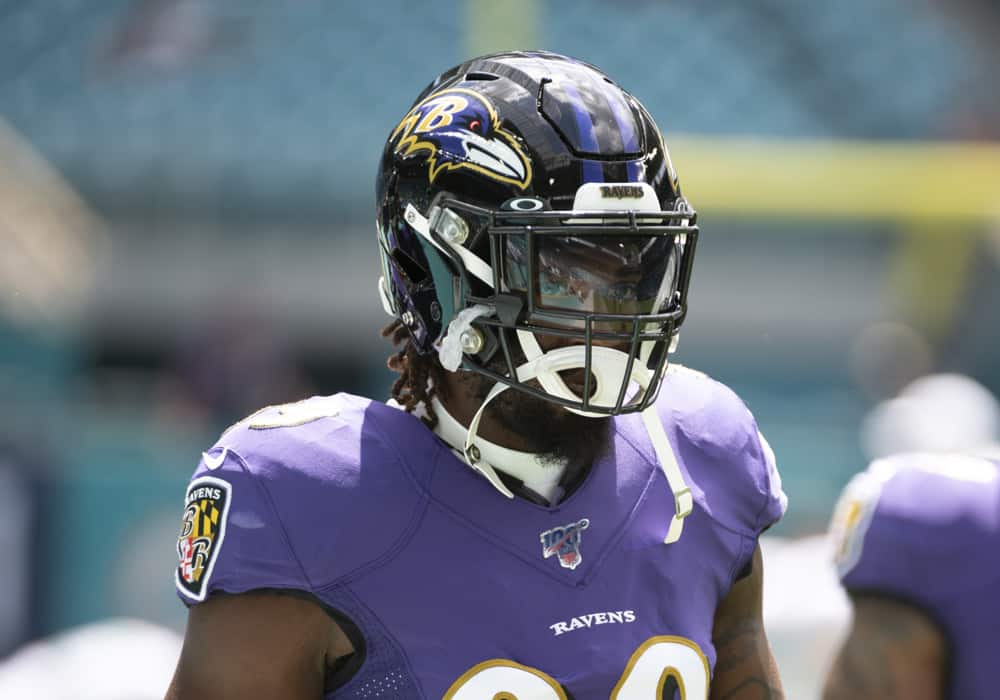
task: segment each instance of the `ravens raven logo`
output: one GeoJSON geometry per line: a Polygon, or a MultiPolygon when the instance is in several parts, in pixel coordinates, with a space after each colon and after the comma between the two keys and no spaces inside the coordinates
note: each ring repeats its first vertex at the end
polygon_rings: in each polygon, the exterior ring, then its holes
{"type": "Polygon", "coordinates": [[[403,158],[423,152],[429,167],[429,179],[432,183],[442,170],[469,169],[495,180],[514,185],[524,191],[530,183],[532,176],[530,160],[516,137],[501,128],[495,109],[485,97],[475,91],[459,88],[452,88],[432,94],[415,106],[396,127],[389,138],[395,142],[394,152],[403,158]]]}

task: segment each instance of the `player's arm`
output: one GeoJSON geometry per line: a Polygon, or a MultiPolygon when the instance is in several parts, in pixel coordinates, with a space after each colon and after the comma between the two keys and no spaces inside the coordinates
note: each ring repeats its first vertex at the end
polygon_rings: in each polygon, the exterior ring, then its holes
{"type": "Polygon", "coordinates": [[[824,700],[863,700],[872,699],[941,700],[944,696],[949,651],[944,636],[931,619],[917,608],[888,598],[858,594],[852,596],[854,619],[852,627],[827,678],[824,691],[824,700]]]}
{"type": "Polygon", "coordinates": [[[253,592],[236,595],[216,594],[190,609],[183,647],[176,671],[165,700],[321,700],[327,673],[353,652],[351,642],[337,624],[318,604],[302,598],[266,592],[253,592]]]}
{"type": "Polygon", "coordinates": [[[735,583],[716,613],[713,628],[713,643],[717,652],[717,659],[711,685],[710,700],[778,700],[784,698],[779,675],[764,629],[762,609],[763,567],[759,545],[753,555],[751,573],[735,583]]]}

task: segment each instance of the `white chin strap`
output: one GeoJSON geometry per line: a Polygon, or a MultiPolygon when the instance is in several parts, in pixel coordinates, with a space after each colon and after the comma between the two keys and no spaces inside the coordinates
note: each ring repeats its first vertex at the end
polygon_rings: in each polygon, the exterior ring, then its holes
{"type": "MultiPolygon", "coordinates": [[[[565,347],[543,352],[532,334],[525,331],[518,331],[518,338],[528,361],[517,368],[517,379],[524,383],[535,378],[548,393],[572,400],[583,401],[581,397],[572,392],[559,375],[560,371],[584,368],[586,360],[586,348],[579,346],[565,347]]],[[[693,500],[690,490],[685,481],[654,405],[650,405],[641,415],[662,471],[673,494],[675,509],[664,543],[669,544],[677,541],[681,536],[684,520],[693,510],[693,500]]],[[[603,407],[614,407],[628,361],[628,354],[612,348],[596,346],[591,348],[591,370],[596,378],[596,391],[590,403],[603,407]]],[[[503,484],[493,467],[481,458],[481,452],[475,445],[477,431],[486,406],[510,386],[499,381],[492,388],[470,423],[463,450],[466,462],[490,481],[496,488],[509,497],[514,496],[503,484]]],[[[652,373],[643,363],[634,362],[630,379],[644,391],[649,387],[652,373]]],[[[587,417],[605,417],[601,414],[569,408],[565,409],[587,417]]]]}

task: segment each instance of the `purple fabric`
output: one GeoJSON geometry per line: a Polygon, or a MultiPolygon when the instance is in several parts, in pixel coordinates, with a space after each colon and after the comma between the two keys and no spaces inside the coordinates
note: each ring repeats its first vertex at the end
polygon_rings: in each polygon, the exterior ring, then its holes
{"type": "Polygon", "coordinates": [[[951,644],[952,657],[950,698],[973,700],[995,698],[996,633],[1000,626],[1000,470],[983,461],[980,469],[968,469],[968,463],[943,456],[904,455],[874,464],[868,473],[882,482],[855,564],[843,574],[844,585],[851,592],[873,592],[892,596],[919,606],[940,625],[951,644]]]}
{"type": "MultiPolygon", "coordinates": [[[[607,698],[636,650],[651,637],[673,635],[696,643],[711,666],[716,662],[710,636],[715,610],[752,554],[759,531],[781,515],[785,503],[765,458],[751,414],[727,388],[679,367],[668,372],[658,403],[669,437],[694,495],[695,507],[677,544],[663,545],[674,503],[638,415],[617,418],[613,448],[568,500],[550,508],[505,498],[461,461],[415,418],[387,405],[347,395],[335,396],[338,414],[293,427],[252,429],[247,422],[226,433],[209,455],[228,449],[230,457],[211,475],[233,481],[231,521],[207,589],[239,592],[261,587],[289,587],[309,591],[355,620],[365,636],[370,655],[354,679],[328,698],[396,697],[439,698],[468,670],[490,659],[507,659],[548,673],[575,698],[607,698]],[[588,519],[580,533],[578,566],[567,568],[555,556],[543,558],[542,532],[588,519]]],[[[203,461],[195,476],[208,473],[203,461]]]]}

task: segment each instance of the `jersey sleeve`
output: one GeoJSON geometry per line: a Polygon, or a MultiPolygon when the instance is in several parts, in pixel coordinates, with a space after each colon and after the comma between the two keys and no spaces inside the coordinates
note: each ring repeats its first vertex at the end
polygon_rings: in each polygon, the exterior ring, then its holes
{"type": "Polygon", "coordinates": [[[995,567],[988,563],[994,560],[991,543],[1000,511],[997,468],[992,463],[968,457],[941,455],[905,455],[877,461],[849,482],[836,507],[830,529],[835,562],[842,583],[849,592],[877,592],[933,609],[938,601],[958,594],[977,580],[977,574],[995,567]]]}
{"type": "Polygon", "coordinates": [[[781,518],[789,504],[783,490],[774,452],[758,428],[753,415],[740,398],[730,388],[700,372],[679,366],[672,366],[661,394],[667,397],[665,421],[671,428],[679,455],[693,473],[694,488],[702,490],[702,498],[713,518],[729,528],[754,539],[781,518]]]}
{"type": "Polygon", "coordinates": [[[179,562],[175,577],[179,596],[188,603],[201,601],[214,592],[240,593],[261,588],[295,589],[315,593],[368,566],[377,565],[385,555],[403,542],[426,502],[425,492],[403,460],[400,449],[387,437],[399,432],[398,422],[416,420],[402,412],[349,395],[336,395],[265,409],[229,429],[212,449],[203,455],[187,489],[177,547],[179,562]],[[381,420],[372,419],[372,413],[381,413],[381,420]]]}
{"type": "Polygon", "coordinates": [[[745,404],[731,389],[703,374],[683,367],[676,367],[668,375],[668,380],[660,393],[668,397],[664,416],[665,424],[670,426],[679,455],[692,473],[693,487],[701,491],[701,497],[712,517],[727,527],[754,539],[780,519],[788,507],[773,450],[758,428],[755,418],[745,404]]]}
{"type": "Polygon", "coordinates": [[[203,456],[185,492],[182,520],[177,543],[178,566],[174,575],[179,596],[187,603],[201,602],[212,592],[220,591],[238,593],[261,588],[306,588],[305,576],[286,539],[283,525],[266,493],[243,458],[232,449],[215,447],[203,456]]]}
{"type": "Polygon", "coordinates": [[[756,472],[760,475],[758,489],[763,497],[763,505],[755,525],[758,535],[776,523],[784,516],[788,506],[788,498],[784,492],[775,454],[769,443],[760,431],[756,428],[756,435],[761,455],[763,459],[763,467],[756,472]]]}

